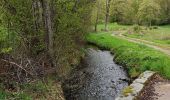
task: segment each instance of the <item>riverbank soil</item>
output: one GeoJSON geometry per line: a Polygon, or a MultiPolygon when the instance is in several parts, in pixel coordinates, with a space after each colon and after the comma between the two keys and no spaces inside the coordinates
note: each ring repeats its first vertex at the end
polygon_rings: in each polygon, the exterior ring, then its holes
{"type": "Polygon", "coordinates": [[[165,79],[164,79],[157,74],[156,75],[152,77],[152,79],[148,81],[148,82],[141,93],[137,99],[138,100],[169,100],[170,94],[170,81],[165,79]]]}

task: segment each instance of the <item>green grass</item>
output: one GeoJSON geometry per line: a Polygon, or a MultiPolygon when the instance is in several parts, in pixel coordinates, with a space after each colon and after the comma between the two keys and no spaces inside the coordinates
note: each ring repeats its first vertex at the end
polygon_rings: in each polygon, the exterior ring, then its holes
{"type": "MultiPolygon", "coordinates": [[[[156,43],[158,43],[166,46],[170,46],[170,25],[166,25],[162,26],[158,26],[158,29],[146,30],[142,30],[144,34],[134,33],[130,34],[126,34],[126,36],[134,38],[138,38],[142,39],[156,43]]],[[[122,25],[115,23],[109,23],[108,26],[108,30],[111,31],[123,31],[121,30],[127,31],[134,26],[132,25],[122,25]]],[[[99,23],[98,28],[99,33],[100,31],[104,30],[105,24],[100,24],[99,23]]],[[[143,26],[140,27],[144,28],[143,26]]]]}
{"type": "Polygon", "coordinates": [[[19,92],[15,93],[10,93],[0,90],[0,100],[33,100],[33,98],[29,95],[25,93],[22,92],[18,93],[19,92]]]}
{"type": "Polygon", "coordinates": [[[167,25],[163,26],[158,26],[158,29],[147,30],[143,30],[143,33],[145,34],[140,34],[136,33],[132,34],[125,34],[129,37],[138,38],[146,40],[157,43],[165,45],[170,46],[170,25],[167,25]]]}
{"type": "Polygon", "coordinates": [[[14,32],[9,32],[9,30],[8,29],[1,26],[0,27],[0,46],[1,44],[0,51],[0,55],[1,53],[6,54],[11,52],[15,46],[15,45],[17,42],[17,36],[15,35],[18,35],[14,32]]]}
{"type": "MultiPolygon", "coordinates": [[[[122,25],[115,23],[109,23],[108,26],[108,31],[112,31],[121,30],[126,30],[131,26],[129,25],[122,25]]],[[[105,24],[99,24],[98,27],[98,31],[100,31],[104,30],[105,26],[105,24]]]]}
{"type": "Polygon", "coordinates": [[[110,50],[115,54],[115,60],[117,63],[126,67],[131,78],[134,78],[144,71],[149,70],[155,71],[167,78],[170,79],[170,57],[165,55],[162,53],[146,46],[144,45],[133,43],[126,40],[121,39],[117,37],[114,37],[109,34],[103,33],[92,33],[88,35],[87,34],[86,40],[87,38],[87,41],[96,45],[102,48],[110,50]]]}

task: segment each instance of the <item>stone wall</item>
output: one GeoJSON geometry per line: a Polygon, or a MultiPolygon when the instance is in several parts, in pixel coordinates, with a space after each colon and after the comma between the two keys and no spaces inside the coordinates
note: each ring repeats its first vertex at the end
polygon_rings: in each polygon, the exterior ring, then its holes
{"type": "Polygon", "coordinates": [[[116,100],[134,100],[140,93],[144,87],[146,82],[156,73],[151,71],[150,71],[146,71],[140,75],[136,80],[134,80],[132,84],[125,88],[122,92],[119,97],[116,98],[116,100]]]}

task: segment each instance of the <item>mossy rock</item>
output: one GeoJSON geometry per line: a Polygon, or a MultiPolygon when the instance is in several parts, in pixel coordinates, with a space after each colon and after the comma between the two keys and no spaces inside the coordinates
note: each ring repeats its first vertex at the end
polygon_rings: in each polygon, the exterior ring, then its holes
{"type": "Polygon", "coordinates": [[[133,87],[131,86],[129,86],[123,89],[123,94],[122,92],[123,96],[125,96],[126,97],[133,92],[133,87]]]}

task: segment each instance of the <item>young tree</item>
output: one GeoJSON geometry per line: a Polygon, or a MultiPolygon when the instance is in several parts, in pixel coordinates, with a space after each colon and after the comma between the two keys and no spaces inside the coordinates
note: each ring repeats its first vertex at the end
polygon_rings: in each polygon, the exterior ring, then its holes
{"type": "Polygon", "coordinates": [[[97,31],[98,30],[97,27],[99,23],[101,23],[105,22],[105,11],[106,13],[105,7],[106,9],[105,4],[105,0],[96,0],[94,5],[93,6],[92,12],[91,15],[91,21],[94,26],[94,30],[97,31]]]}
{"type": "Polygon", "coordinates": [[[111,1],[113,0],[106,0],[106,8],[105,21],[105,31],[109,30],[107,28],[107,26],[109,21],[110,11],[111,1]]]}
{"type": "Polygon", "coordinates": [[[97,0],[96,3],[96,8],[97,10],[95,23],[95,32],[97,32],[98,21],[99,19],[100,8],[101,4],[100,5],[100,0],[97,0]]]}

